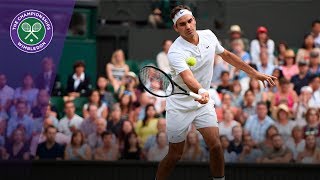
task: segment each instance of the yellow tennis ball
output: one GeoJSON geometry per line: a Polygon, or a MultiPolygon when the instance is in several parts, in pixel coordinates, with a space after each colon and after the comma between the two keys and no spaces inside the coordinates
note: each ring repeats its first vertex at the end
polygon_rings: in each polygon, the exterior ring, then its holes
{"type": "Polygon", "coordinates": [[[187,62],[188,66],[192,66],[196,65],[197,61],[195,57],[188,57],[186,60],[186,64],[187,62]]]}

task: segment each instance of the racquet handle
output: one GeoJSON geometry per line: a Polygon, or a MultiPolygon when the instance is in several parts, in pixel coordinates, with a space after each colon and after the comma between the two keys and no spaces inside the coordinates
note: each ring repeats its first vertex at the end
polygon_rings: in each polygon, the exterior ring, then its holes
{"type": "Polygon", "coordinates": [[[201,95],[191,92],[189,92],[189,95],[194,98],[197,99],[201,99],[203,97],[201,95]]]}

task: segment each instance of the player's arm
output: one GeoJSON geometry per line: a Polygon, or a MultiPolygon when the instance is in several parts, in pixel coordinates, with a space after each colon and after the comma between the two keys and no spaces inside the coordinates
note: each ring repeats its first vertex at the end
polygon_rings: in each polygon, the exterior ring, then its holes
{"type": "MultiPolygon", "coordinates": [[[[254,78],[262,81],[263,82],[267,81],[270,85],[274,86],[275,84],[274,80],[277,79],[276,77],[264,74],[261,73],[256,70],[240,59],[239,57],[227,50],[225,50],[220,54],[219,54],[222,58],[225,61],[237,68],[242,70],[248,74],[251,78],[254,78]]],[[[264,86],[266,86],[264,82],[264,86]]]]}

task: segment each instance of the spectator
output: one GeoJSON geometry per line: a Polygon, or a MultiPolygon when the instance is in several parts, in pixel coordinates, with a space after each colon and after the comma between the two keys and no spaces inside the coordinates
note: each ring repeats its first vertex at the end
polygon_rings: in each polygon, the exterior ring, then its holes
{"type": "Polygon", "coordinates": [[[71,143],[66,147],[64,154],[64,159],[67,160],[90,160],[91,158],[91,151],[90,147],[86,144],[84,142],[85,138],[83,134],[80,130],[76,130],[72,135],[71,139],[71,143]]]}
{"type": "Polygon", "coordinates": [[[244,138],[243,150],[242,151],[239,155],[238,158],[238,162],[245,163],[255,163],[258,159],[258,158],[262,156],[262,154],[261,150],[257,149],[254,148],[254,144],[251,136],[249,135],[245,135],[244,138]]]}
{"type": "Polygon", "coordinates": [[[38,145],[36,152],[36,159],[54,159],[59,160],[63,159],[64,153],[64,147],[56,142],[55,140],[57,132],[57,130],[54,126],[50,125],[45,129],[46,141],[43,142],[38,145]]]}
{"type": "Polygon", "coordinates": [[[296,57],[296,61],[308,61],[309,63],[310,57],[310,52],[313,50],[320,52],[320,50],[319,48],[315,48],[315,44],[313,35],[310,33],[306,33],[308,34],[305,34],[303,42],[302,47],[298,49],[297,55],[296,57]]]}
{"type": "Polygon", "coordinates": [[[5,159],[10,160],[29,160],[30,158],[29,143],[28,145],[27,140],[25,136],[25,129],[23,128],[18,128],[14,130],[11,137],[11,141],[8,142],[5,146],[6,152],[4,153],[5,159]]]}
{"type": "Polygon", "coordinates": [[[232,95],[231,97],[230,93],[226,92],[222,94],[222,102],[221,106],[216,108],[217,118],[219,122],[223,121],[224,117],[224,115],[223,110],[226,109],[231,109],[232,113],[233,111],[234,117],[238,117],[238,115],[240,112],[239,108],[236,107],[232,105],[232,95]]]}
{"type": "Polygon", "coordinates": [[[274,56],[274,52],[275,44],[273,40],[269,37],[267,28],[263,26],[259,26],[257,29],[256,34],[256,39],[252,40],[250,44],[250,53],[252,58],[252,62],[256,64],[257,66],[259,63],[259,56],[260,52],[265,51],[269,54],[269,62],[273,62],[274,56]]]}
{"type": "Polygon", "coordinates": [[[273,62],[268,61],[270,60],[268,52],[264,51],[262,51],[261,53],[260,51],[259,58],[260,62],[257,66],[259,72],[261,72],[265,74],[271,75],[274,69],[274,67],[273,62]]]}
{"type": "MultiPolygon", "coordinates": [[[[251,58],[249,53],[244,50],[244,44],[242,40],[243,39],[234,39],[231,43],[231,52],[232,52],[239,57],[245,62],[248,64],[251,63],[251,58]]],[[[241,70],[237,68],[235,68],[234,77],[236,79],[242,79],[243,77],[247,77],[247,74],[245,73],[241,70]]]]}
{"type": "MultiPolygon", "coordinates": [[[[274,93],[278,91],[280,86],[279,81],[279,80],[284,78],[283,72],[282,71],[280,67],[276,67],[273,71],[272,76],[274,76],[278,78],[274,81],[276,85],[272,87],[268,87],[268,89],[271,88],[271,93],[272,91],[274,93]]],[[[272,98],[267,98],[270,99],[272,98]]]]}
{"type": "Polygon", "coordinates": [[[218,85],[217,90],[218,93],[223,93],[223,91],[231,91],[230,76],[229,72],[227,71],[223,71],[220,76],[221,82],[222,83],[218,85]]]}
{"type": "Polygon", "coordinates": [[[81,123],[83,122],[83,118],[76,114],[75,113],[75,106],[73,102],[71,101],[67,101],[64,105],[64,110],[66,115],[61,119],[60,120],[58,126],[59,132],[60,132],[68,136],[71,136],[73,131],[80,128],[81,123]]]}
{"type": "Polygon", "coordinates": [[[272,144],[273,148],[271,152],[267,153],[265,153],[259,162],[266,163],[289,163],[292,159],[292,153],[284,144],[281,135],[277,134],[276,134],[272,136],[272,144]]]}
{"type": "Polygon", "coordinates": [[[290,84],[289,80],[285,79],[280,79],[280,86],[279,91],[275,93],[274,97],[271,103],[271,107],[274,109],[281,104],[286,104],[289,108],[290,112],[292,112],[294,104],[297,102],[298,98],[297,94],[296,93],[292,88],[290,85],[290,84]]]}
{"type": "Polygon", "coordinates": [[[245,124],[245,130],[249,133],[250,133],[255,143],[259,143],[265,140],[265,133],[268,128],[272,125],[274,124],[274,122],[267,114],[267,105],[263,102],[259,102],[257,105],[257,110],[256,108],[257,114],[255,115],[253,115],[249,117],[245,124]]]}
{"type": "Polygon", "coordinates": [[[275,113],[275,118],[276,120],[275,125],[277,128],[279,132],[279,133],[282,137],[285,142],[288,140],[291,135],[292,129],[294,128],[295,124],[295,122],[290,120],[290,112],[288,106],[284,104],[280,104],[277,109],[275,113]]]}
{"type": "Polygon", "coordinates": [[[249,85],[249,89],[253,91],[255,96],[255,101],[257,102],[262,101],[266,102],[265,101],[266,98],[262,96],[264,95],[263,92],[263,85],[259,80],[252,78],[250,78],[249,85]]]}
{"type": "Polygon", "coordinates": [[[150,148],[149,152],[148,150],[147,159],[149,161],[161,161],[166,155],[168,153],[169,147],[167,139],[167,133],[166,135],[165,131],[160,131],[156,136],[156,145],[150,148]]]}
{"type": "Polygon", "coordinates": [[[123,153],[124,147],[124,143],[126,138],[130,133],[134,131],[134,128],[132,122],[131,122],[127,120],[126,120],[124,121],[123,121],[121,129],[119,135],[118,139],[119,149],[121,153],[123,153]]]}
{"type": "Polygon", "coordinates": [[[115,102],[114,95],[113,93],[107,90],[108,82],[108,81],[104,76],[100,76],[97,80],[97,89],[99,92],[101,101],[105,103],[106,103],[107,107],[112,107],[115,102]]]}
{"type": "Polygon", "coordinates": [[[162,17],[162,11],[158,8],[154,8],[152,12],[149,16],[148,19],[148,23],[150,27],[155,28],[163,29],[166,28],[165,22],[164,21],[162,17]]]}
{"type": "Polygon", "coordinates": [[[7,85],[7,79],[5,74],[1,73],[0,74],[0,100],[1,98],[0,105],[0,111],[6,112],[7,111],[8,111],[11,106],[14,95],[14,89],[7,85]]]}
{"type": "Polygon", "coordinates": [[[157,119],[156,116],[156,111],[154,105],[150,104],[146,106],[146,112],[145,117],[142,121],[138,121],[136,125],[135,130],[140,138],[142,147],[144,146],[144,144],[149,137],[158,133],[157,128],[158,117],[157,119]]]}
{"type": "Polygon", "coordinates": [[[199,137],[196,131],[190,131],[187,136],[184,148],[184,151],[181,159],[184,161],[202,161],[206,160],[206,154],[204,150],[204,149],[201,148],[200,144],[199,137]]]}
{"type": "Polygon", "coordinates": [[[25,129],[26,136],[25,136],[28,141],[31,137],[33,130],[33,121],[27,114],[27,105],[25,101],[18,101],[16,106],[17,108],[17,116],[13,116],[9,119],[7,129],[7,137],[10,137],[15,129],[18,127],[24,127],[25,129]]]}
{"type": "Polygon", "coordinates": [[[292,130],[292,134],[290,138],[285,142],[286,146],[292,151],[293,155],[293,160],[295,160],[296,162],[299,153],[303,151],[304,151],[305,145],[305,139],[303,139],[304,135],[303,134],[303,129],[301,127],[297,126],[295,126],[292,130]]]}
{"type": "Polygon", "coordinates": [[[90,147],[92,150],[93,151],[98,148],[102,146],[103,146],[102,134],[106,131],[107,125],[107,124],[106,120],[102,118],[98,118],[95,123],[96,123],[96,132],[93,133],[89,135],[86,142],[90,147]]]}
{"type": "MultiPolygon", "coordinates": [[[[95,116],[104,118],[105,119],[107,118],[108,114],[108,109],[107,104],[101,101],[99,91],[97,90],[92,90],[89,96],[89,102],[85,104],[84,104],[82,112],[83,112],[83,118],[87,119],[90,115],[89,114],[89,105],[95,105],[97,107],[96,114],[95,116]]],[[[93,115],[92,113],[91,115],[93,115]]]]}
{"type": "Polygon", "coordinates": [[[311,134],[309,135],[307,135],[306,140],[305,147],[303,151],[299,153],[297,158],[297,162],[302,163],[309,163],[318,164],[320,161],[320,151],[318,147],[317,149],[316,142],[316,136],[311,134]]]}
{"type": "Polygon", "coordinates": [[[310,134],[312,134],[319,138],[320,134],[320,129],[319,116],[320,118],[319,111],[315,108],[309,108],[306,113],[305,117],[306,119],[307,125],[303,127],[305,135],[310,134]]]}
{"type": "Polygon", "coordinates": [[[313,92],[310,102],[310,106],[317,108],[320,108],[320,77],[314,75],[310,77],[309,86],[312,88],[313,92]]]}
{"type": "Polygon", "coordinates": [[[66,92],[67,90],[67,96],[65,97],[65,101],[72,100],[75,98],[82,96],[87,97],[89,94],[92,88],[90,78],[85,72],[85,63],[82,61],[78,61],[74,63],[73,68],[74,73],[68,77],[67,83],[67,87],[66,92]]]}
{"type": "Polygon", "coordinates": [[[234,115],[232,110],[230,109],[223,109],[223,115],[224,119],[219,124],[219,131],[220,135],[224,135],[228,138],[228,142],[229,141],[233,140],[232,131],[232,129],[236,126],[241,125],[236,121],[234,119],[234,115]]]}
{"type": "Polygon", "coordinates": [[[285,54],[285,60],[283,65],[281,66],[282,72],[285,78],[290,81],[292,76],[293,76],[299,73],[299,70],[297,64],[296,66],[295,54],[293,50],[292,49],[288,49],[285,54]]]}
{"type": "Polygon", "coordinates": [[[117,148],[118,147],[113,145],[113,136],[112,132],[108,131],[107,132],[103,132],[101,135],[102,141],[103,139],[103,143],[102,147],[97,148],[95,152],[94,157],[95,160],[112,161],[118,160],[119,156],[119,153],[117,148]]]}
{"type": "Polygon", "coordinates": [[[244,46],[244,50],[247,51],[251,50],[249,48],[249,40],[247,38],[243,37],[243,33],[240,26],[238,25],[231,25],[230,28],[229,33],[229,37],[223,41],[225,42],[223,43],[225,48],[229,50],[231,50],[232,43],[233,41],[238,39],[242,40],[244,46]]]}
{"type": "Polygon", "coordinates": [[[53,126],[58,127],[59,122],[57,118],[56,117],[51,115],[50,110],[51,112],[51,106],[47,104],[43,104],[41,108],[41,116],[37,118],[33,119],[33,133],[41,133],[41,132],[43,129],[43,124],[46,119],[50,119],[52,121],[52,125],[55,125],[53,126]]]}
{"type": "Polygon", "coordinates": [[[238,80],[234,80],[236,81],[233,81],[231,89],[232,93],[231,94],[233,100],[232,105],[236,107],[240,107],[241,105],[242,100],[243,102],[243,94],[241,93],[242,91],[240,82],[238,80]]]}
{"type": "Polygon", "coordinates": [[[129,118],[130,111],[132,110],[133,96],[134,95],[130,92],[127,92],[120,97],[120,102],[121,116],[120,115],[121,120],[128,120],[129,118]]]}
{"type": "MultiPolygon", "coordinates": [[[[95,123],[96,121],[99,117],[97,111],[98,113],[98,109],[97,105],[93,104],[89,104],[88,107],[88,117],[82,121],[82,122],[79,128],[84,136],[85,139],[91,134],[95,132],[96,130],[96,125],[95,123]]],[[[102,118],[101,116],[100,118],[102,118]]]]}
{"type": "Polygon", "coordinates": [[[248,118],[256,113],[256,104],[255,97],[256,99],[254,92],[252,90],[248,89],[244,94],[244,98],[243,101],[240,106],[242,110],[241,113],[240,123],[243,125],[245,124],[245,122],[248,118]]]}
{"type": "Polygon", "coordinates": [[[284,41],[280,41],[277,46],[277,53],[276,51],[277,55],[275,65],[280,66],[282,66],[284,63],[285,59],[285,55],[286,51],[288,48],[288,44],[284,41]]]}
{"type": "Polygon", "coordinates": [[[139,143],[138,135],[134,132],[134,131],[130,133],[125,140],[124,153],[123,151],[122,159],[129,160],[140,160],[141,158],[142,152],[139,143]]]}
{"type": "Polygon", "coordinates": [[[306,125],[305,115],[307,111],[311,106],[311,102],[312,92],[313,92],[311,87],[309,86],[305,86],[301,88],[299,97],[298,98],[299,100],[295,104],[293,109],[294,113],[295,121],[296,125],[302,127],[306,125]]]}
{"type": "MultiPolygon", "coordinates": [[[[145,143],[143,148],[144,154],[147,154],[150,149],[151,148],[157,145],[157,135],[153,135],[149,137],[146,141],[146,143],[145,143]]],[[[158,135],[161,132],[166,132],[166,119],[162,118],[159,118],[157,124],[158,135]]]]}
{"type": "Polygon", "coordinates": [[[271,152],[273,147],[272,143],[272,139],[273,135],[278,134],[279,132],[277,128],[275,127],[277,126],[272,125],[266,130],[265,135],[265,140],[258,144],[257,143],[257,147],[264,153],[267,153],[271,152]]]}
{"type": "Polygon", "coordinates": [[[47,106],[49,102],[50,98],[48,91],[45,89],[40,89],[37,96],[36,103],[35,101],[34,105],[31,110],[32,118],[38,118],[42,116],[41,110],[43,106],[47,106]]]}
{"type": "Polygon", "coordinates": [[[139,84],[139,80],[137,76],[134,72],[131,71],[123,78],[122,83],[118,91],[118,95],[119,99],[125,94],[127,94],[131,96],[132,103],[137,101],[137,97],[141,94],[140,90],[137,89],[137,87],[139,84]]]}
{"type": "Polygon", "coordinates": [[[233,151],[229,151],[228,146],[229,148],[229,143],[228,139],[225,135],[221,135],[220,138],[221,144],[224,151],[224,161],[227,163],[232,163],[236,162],[237,158],[237,156],[235,152],[233,151]]]}
{"type": "Polygon", "coordinates": [[[317,19],[313,21],[312,24],[312,32],[311,32],[314,38],[315,47],[320,48],[320,20],[318,19],[317,19]]]}
{"type": "Polygon", "coordinates": [[[30,112],[31,108],[34,104],[36,100],[38,92],[38,89],[34,88],[34,81],[32,75],[27,73],[27,74],[24,75],[23,79],[23,83],[21,87],[16,88],[14,95],[15,103],[19,100],[24,100],[27,102],[28,112],[30,112]]]}
{"type": "MultiPolygon", "coordinates": [[[[164,113],[166,105],[166,102],[164,98],[153,96],[152,94],[148,93],[149,98],[152,100],[151,105],[152,103],[155,107],[157,113],[161,115],[162,114],[164,113]]],[[[151,84],[150,85],[152,90],[155,94],[166,95],[165,91],[163,91],[161,87],[161,83],[159,81],[155,80],[151,80],[151,84]]]]}
{"type": "Polygon", "coordinates": [[[123,50],[119,49],[115,51],[114,51],[111,58],[111,62],[107,63],[106,68],[106,74],[108,79],[112,85],[114,89],[114,92],[117,92],[120,86],[121,86],[122,78],[126,76],[124,75],[127,75],[129,71],[129,67],[125,62],[125,56],[123,50]]]}
{"type": "Polygon", "coordinates": [[[243,149],[243,137],[242,139],[243,134],[243,130],[241,126],[239,125],[232,127],[232,132],[233,140],[231,141],[230,142],[228,149],[229,152],[234,151],[237,155],[241,153],[243,149]]]}
{"type": "Polygon", "coordinates": [[[124,119],[121,119],[121,114],[122,110],[119,104],[114,104],[114,105],[111,112],[111,116],[108,122],[107,130],[111,131],[117,137],[119,136],[124,119]]]}
{"type": "Polygon", "coordinates": [[[158,53],[156,58],[157,64],[158,67],[163,71],[168,74],[170,73],[170,68],[168,59],[167,55],[170,47],[172,45],[172,41],[168,39],[167,39],[163,41],[162,46],[162,51],[158,53]]]}
{"type": "Polygon", "coordinates": [[[299,73],[295,75],[291,78],[291,83],[293,83],[295,92],[299,95],[300,93],[300,91],[303,86],[307,86],[309,82],[309,77],[310,77],[308,73],[309,69],[308,64],[308,62],[304,61],[299,61],[298,63],[299,73]]]}
{"type": "Polygon", "coordinates": [[[146,107],[149,103],[150,105],[150,100],[148,94],[148,92],[143,92],[140,97],[139,99],[140,107],[140,111],[138,116],[138,120],[141,120],[145,118],[145,115],[146,107]]]}
{"type": "Polygon", "coordinates": [[[318,51],[314,50],[313,49],[310,53],[310,59],[309,72],[308,73],[312,74],[310,75],[315,75],[319,76],[320,74],[320,67],[319,63],[320,63],[319,55],[320,53],[318,51]]]}
{"type": "Polygon", "coordinates": [[[139,121],[139,117],[142,107],[141,109],[141,105],[139,101],[135,102],[132,105],[131,110],[129,115],[129,119],[128,120],[134,124],[139,121]]]}

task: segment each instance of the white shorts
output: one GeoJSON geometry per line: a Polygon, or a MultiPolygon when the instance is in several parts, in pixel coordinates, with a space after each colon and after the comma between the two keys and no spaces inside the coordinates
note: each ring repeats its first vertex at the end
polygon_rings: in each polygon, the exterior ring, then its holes
{"type": "Polygon", "coordinates": [[[186,138],[189,126],[190,126],[192,122],[195,126],[197,130],[198,129],[206,127],[218,127],[218,122],[216,113],[214,108],[213,105],[207,105],[198,109],[190,111],[181,111],[172,109],[168,110],[167,110],[166,114],[167,126],[166,124],[168,138],[169,142],[174,143],[178,143],[184,141],[186,138]]]}

